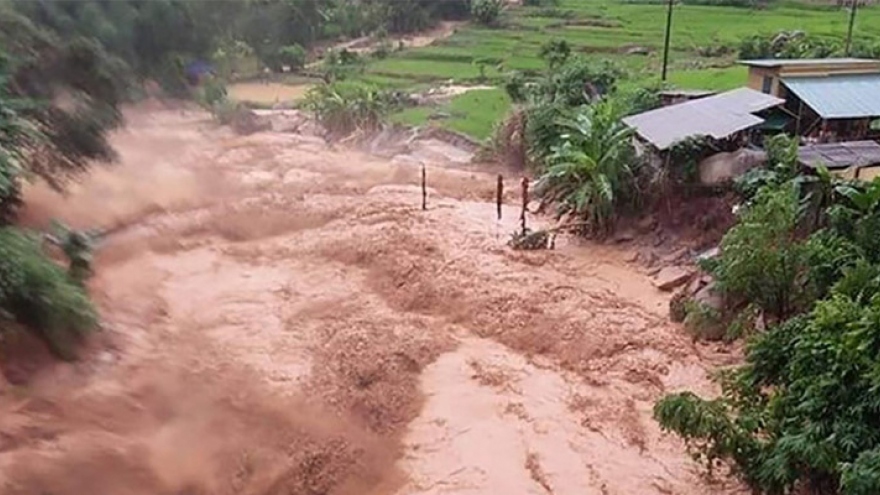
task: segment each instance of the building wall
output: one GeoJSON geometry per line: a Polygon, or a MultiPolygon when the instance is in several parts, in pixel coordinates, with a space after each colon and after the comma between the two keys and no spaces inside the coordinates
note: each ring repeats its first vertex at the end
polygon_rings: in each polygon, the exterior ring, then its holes
{"type": "Polygon", "coordinates": [[[820,63],[812,64],[783,65],[779,67],[779,72],[782,77],[788,76],[792,77],[805,76],[823,76],[835,74],[868,74],[880,72],[880,61],[873,61],[869,63],[863,62],[846,63],[824,64],[820,63]]]}
{"type": "Polygon", "coordinates": [[[858,170],[857,179],[864,181],[871,181],[876,177],[880,176],[880,166],[875,165],[873,166],[863,167],[858,170]]]}
{"type": "Polygon", "coordinates": [[[869,63],[862,62],[825,64],[820,63],[812,64],[781,65],[777,67],[749,67],[748,80],[748,87],[755,90],[766,92],[778,97],[785,98],[784,89],[781,84],[780,78],[787,77],[797,77],[866,74],[880,73],[880,60],[869,63]],[[765,78],[770,78],[769,92],[766,91],[765,78]]]}
{"type": "Polygon", "coordinates": [[[775,68],[750,67],[748,75],[748,87],[757,91],[767,92],[772,95],[776,96],[780,96],[781,87],[779,79],[779,70],[775,68]],[[765,78],[770,78],[770,82],[769,91],[764,91],[768,88],[765,85],[765,78]]]}

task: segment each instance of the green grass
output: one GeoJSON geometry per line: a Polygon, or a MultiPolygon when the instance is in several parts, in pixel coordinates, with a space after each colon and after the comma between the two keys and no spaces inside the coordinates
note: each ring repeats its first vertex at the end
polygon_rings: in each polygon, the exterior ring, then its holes
{"type": "MultiPolygon", "coordinates": [[[[537,8],[513,8],[506,13],[504,27],[496,29],[474,26],[464,26],[450,37],[431,46],[394,53],[388,59],[370,61],[362,77],[376,84],[399,89],[434,85],[451,80],[458,83],[475,84],[482,78],[476,60],[489,60],[485,73],[490,82],[499,83],[504,72],[515,70],[538,74],[546,66],[538,55],[542,44],[556,37],[568,40],[576,52],[592,59],[613,59],[629,71],[632,80],[646,82],[659,77],[666,7],[663,3],[625,3],[620,0],[564,0],[555,12],[537,8]],[[648,48],[649,55],[627,55],[626,50],[635,46],[648,48]]],[[[697,52],[700,47],[726,45],[735,49],[743,38],[755,34],[770,34],[782,30],[800,30],[820,36],[843,38],[847,29],[848,11],[812,4],[801,5],[789,0],[785,0],[763,10],[676,4],[674,13],[669,76],[672,83],[683,88],[725,90],[745,85],[746,71],[735,64],[735,54],[716,58],[701,57],[697,52]]],[[[491,131],[490,119],[505,112],[495,106],[471,101],[476,96],[462,96],[449,105],[467,116],[438,121],[442,125],[483,138],[491,131]]],[[[855,34],[857,39],[880,41],[880,6],[868,6],[859,10],[855,34]]],[[[396,117],[401,121],[423,124],[434,111],[430,109],[411,109],[396,117]]],[[[492,101],[501,105],[499,90],[492,101]]]]}
{"type": "MultiPolygon", "coordinates": [[[[416,82],[455,80],[461,82],[476,81],[480,72],[472,61],[483,58],[500,62],[500,71],[492,66],[486,74],[495,79],[505,70],[542,70],[543,62],[538,55],[541,45],[552,38],[565,38],[576,51],[593,57],[616,59],[632,71],[659,72],[666,5],[622,3],[618,0],[564,0],[558,11],[572,11],[571,18],[539,16],[543,11],[538,8],[516,8],[507,13],[505,27],[498,29],[470,26],[463,27],[451,37],[432,46],[397,53],[388,59],[369,63],[366,73],[416,82]],[[648,56],[625,55],[625,48],[634,46],[646,47],[652,51],[648,56]]],[[[842,38],[846,33],[848,11],[787,2],[765,10],[687,5],[676,5],[674,13],[671,57],[673,81],[702,82],[712,85],[706,89],[724,89],[730,86],[730,80],[724,77],[691,77],[696,65],[732,65],[734,59],[703,59],[695,52],[699,47],[724,44],[735,48],[744,37],[755,34],[769,34],[781,30],[801,30],[818,35],[842,38]],[[674,76],[679,69],[687,74],[674,76]]],[[[860,9],[856,30],[857,38],[880,41],[880,6],[871,6],[860,9]]]]}
{"type": "Polygon", "coordinates": [[[677,71],[671,73],[669,78],[671,83],[678,87],[689,89],[703,89],[726,90],[733,89],[744,85],[747,75],[747,70],[744,66],[731,66],[733,67],[677,71]]]}
{"type": "Polygon", "coordinates": [[[428,123],[456,131],[470,136],[480,140],[484,140],[492,135],[496,123],[503,118],[510,106],[510,101],[505,92],[500,89],[472,90],[453,98],[449,103],[435,107],[417,107],[407,109],[393,116],[392,120],[398,123],[415,126],[420,126],[428,123]],[[444,115],[448,118],[431,120],[431,116],[444,115]]]}

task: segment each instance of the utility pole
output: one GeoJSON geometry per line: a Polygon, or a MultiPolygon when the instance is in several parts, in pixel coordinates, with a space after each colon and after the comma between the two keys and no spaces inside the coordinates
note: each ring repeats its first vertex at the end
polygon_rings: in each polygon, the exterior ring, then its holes
{"type": "Polygon", "coordinates": [[[851,52],[852,42],[852,38],[854,26],[858,3],[859,0],[851,0],[852,2],[849,22],[845,48],[845,55],[850,56],[851,52]]]}
{"type": "Polygon", "coordinates": [[[661,81],[665,82],[667,79],[667,72],[670,43],[672,19],[674,0],[668,0],[668,5],[666,26],[664,46],[663,59],[662,66],[661,81]]]}

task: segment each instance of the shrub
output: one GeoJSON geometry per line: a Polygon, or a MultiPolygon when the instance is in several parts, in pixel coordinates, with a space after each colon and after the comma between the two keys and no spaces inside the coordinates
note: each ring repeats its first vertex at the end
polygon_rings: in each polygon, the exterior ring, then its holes
{"type": "Polygon", "coordinates": [[[497,24],[506,4],[505,0],[473,0],[471,4],[471,14],[473,19],[480,24],[487,26],[492,26],[497,24]]]}
{"type": "Polygon", "coordinates": [[[86,333],[97,326],[97,316],[83,287],[70,278],[63,268],[54,263],[44,252],[37,237],[10,227],[0,228],[0,314],[7,315],[45,341],[60,357],[73,358],[73,345],[86,333]]]}
{"type": "Polygon", "coordinates": [[[538,92],[545,100],[558,102],[570,107],[575,107],[592,102],[614,90],[617,82],[625,73],[614,63],[606,60],[596,63],[581,57],[576,57],[570,59],[560,67],[549,73],[539,86],[538,92]]]}
{"type": "MultiPolygon", "coordinates": [[[[802,31],[780,31],[772,35],[755,35],[745,38],[740,42],[739,51],[739,58],[744,59],[777,58],[782,59],[823,58],[843,55],[843,48],[837,40],[816,37],[802,31]]],[[[854,52],[854,56],[870,56],[874,51],[874,45],[863,43],[856,46],[861,52],[854,52]]]]}
{"type": "Polygon", "coordinates": [[[795,318],[759,336],[747,349],[746,364],[726,376],[722,383],[722,398],[707,401],[688,393],[667,396],[655,405],[655,416],[663,427],[682,435],[696,456],[713,460],[728,459],[757,493],[790,493],[798,485],[804,493],[831,493],[856,494],[875,493],[880,483],[880,474],[876,468],[876,447],[880,441],[880,401],[876,393],[878,370],[876,363],[880,315],[880,304],[874,291],[863,304],[839,292],[819,303],[809,314],[795,318]]]}
{"type": "Polygon", "coordinates": [[[393,50],[393,45],[387,39],[383,39],[372,52],[372,56],[377,59],[385,59],[390,55],[393,50]]]}
{"type": "Polygon", "coordinates": [[[287,66],[294,70],[302,69],[305,65],[307,57],[307,52],[300,44],[293,44],[295,45],[285,46],[280,48],[277,53],[276,58],[277,65],[276,69],[280,69],[284,66],[287,66]]]}
{"type": "Polygon", "coordinates": [[[523,3],[524,6],[533,7],[555,7],[560,6],[561,0],[524,0],[523,3]]]}
{"type": "Polygon", "coordinates": [[[228,99],[228,93],[227,88],[223,80],[215,77],[211,77],[205,82],[197,96],[200,105],[210,110],[228,99]]]}
{"type": "Polygon", "coordinates": [[[554,147],[560,144],[561,136],[567,132],[565,124],[576,110],[557,102],[535,104],[527,108],[525,112],[525,136],[527,152],[529,160],[539,166],[545,166],[548,157],[553,153],[554,147]]]}
{"type": "Polygon", "coordinates": [[[715,277],[719,291],[729,300],[741,300],[755,303],[767,313],[781,319],[789,317],[805,304],[806,292],[804,286],[808,268],[806,250],[795,234],[800,215],[800,200],[797,188],[792,183],[777,189],[765,188],[760,191],[751,205],[747,207],[737,223],[722,239],[720,256],[706,263],[706,267],[715,277]]]}
{"type": "Polygon", "coordinates": [[[571,47],[567,41],[563,39],[552,39],[543,44],[539,53],[540,57],[546,61],[551,70],[561,66],[566,63],[571,54],[572,50],[571,47]]]}
{"type": "Polygon", "coordinates": [[[311,89],[305,98],[304,107],[315,114],[316,119],[331,133],[337,135],[347,135],[358,130],[371,130],[377,128],[388,114],[398,105],[392,94],[364,84],[339,82],[332,84],[322,84],[311,89]]]}
{"type": "Polygon", "coordinates": [[[685,306],[685,316],[683,321],[685,329],[696,339],[715,341],[720,340],[726,336],[726,325],[720,312],[714,308],[696,301],[689,301],[685,306]]]}
{"type": "Polygon", "coordinates": [[[505,91],[513,103],[522,103],[526,101],[528,97],[526,82],[525,78],[522,73],[518,71],[514,71],[505,75],[504,82],[504,87],[505,91]]]}
{"type": "Polygon", "coordinates": [[[22,157],[17,151],[15,138],[28,131],[25,122],[19,118],[17,113],[8,104],[6,100],[0,98],[0,225],[10,222],[21,205],[21,181],[25,172],[20,164],[22,157]]]}

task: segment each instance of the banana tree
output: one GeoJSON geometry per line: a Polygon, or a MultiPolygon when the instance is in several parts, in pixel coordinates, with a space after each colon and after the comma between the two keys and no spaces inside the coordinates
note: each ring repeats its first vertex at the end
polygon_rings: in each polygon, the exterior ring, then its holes
{"type": "Polygon", "coordinates": [[[588,227],[588,233],[600,237],[607,235],[613,230],[618,208],[634,191],[634,168],[635,160],[631,138],[633,132],[620,121],[621,113],[613,100],[606,99],[585,108],[572,119],[563,124],[570,132],[562,136],[562,144],[555,147],[549,159],[549,166],[539,180],[538,189],[543,198],[557,204],[557,212],[560,217],[567,214],[579,216],[588,227]]]}

